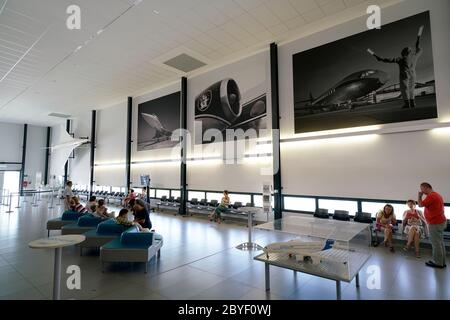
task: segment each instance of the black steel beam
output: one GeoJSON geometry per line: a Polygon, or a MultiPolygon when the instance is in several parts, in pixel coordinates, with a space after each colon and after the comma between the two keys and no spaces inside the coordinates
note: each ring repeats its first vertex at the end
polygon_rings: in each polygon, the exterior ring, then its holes
{"type": "Polygon", "coordinates": [[[128,194],[131,187],[131,162],[132,140],[132,97],[128,97],[127,104],[127,132],[126,159],[126,186],[127,192],[128,194]]]}
{"type": "Polygon", "coordinates": [[[272,118],[272,126],[273,134],[272,138],[273,152],[273,166],[274,170],[273,175],[274,201],[274,219],[282,219],[282,183],[281,179],[280,140],[280,126],[279,103],[279,90],[278,67],[278,48],[276,43],[270,43],[270,66],[271,74],[272,118]]]}
{"type": "Polygon", "coordinates": [[[51,131],[51,127],[47,127],[47,133],[46,146],[45,159],[44,178],[44,185],[48,185],[49,169],[50,148],[51,131]]]}
{"type": "Polygon", "coordinates": [[[182,76],[181,83],[180,108],[181,113],[180,126],[182,133],[180,137],[181,141],[181,153],[180,188],[180,195],[181,201],[180,205],[179,214],[183,215],[187,214],[186,210],[187,192],[187,170],[186,166],[187,156],[187,143],[186,139],[187,121],[187,78],[182,76]]]}
{"type": "MultiPolygon", "coordinates": [[[[67,160],[66,164],[65,162],[64,173],[64,186],[66,186],[68,179],[69,162],[70,156],[67,160]]],[[[70,135],[71,126],[71,122],[69,118],[66,122],[66,130],[70,135]]]]}
{"type": "Polygon", "coordinates": [[[22,162],[20,174],[20,195],[23,196],[23,187],[25,171],[26,160],[27,140],[28,125],[26,124],[24,124],[23,134],[23,138],[22,157],[22,162]]]}
{"type": "Polygon", "coordinates": [[[90,152],[90,188],[89,195],[91,198],[94,188],[95,166],[95,158],[96,136],[96,110],[92,111],[91,123],[90,152]]]}

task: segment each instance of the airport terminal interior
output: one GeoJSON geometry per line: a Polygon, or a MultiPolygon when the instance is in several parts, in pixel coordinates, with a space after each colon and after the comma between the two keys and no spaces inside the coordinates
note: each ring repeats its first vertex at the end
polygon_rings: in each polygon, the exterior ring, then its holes
{"type": "Polygon", "coordinates": [[[450,300],[450,270],[446,265],[446,252],[450,252],[450,42],[450,2],[446,0],[61,0],[0,0],[0,300],[446,300],[450,300]]]}

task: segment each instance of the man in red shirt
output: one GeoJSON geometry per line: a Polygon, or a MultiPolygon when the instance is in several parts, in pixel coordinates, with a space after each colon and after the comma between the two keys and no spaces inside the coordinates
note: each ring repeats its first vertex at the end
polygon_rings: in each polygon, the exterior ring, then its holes
{"type": "Polygon", "coordinates": [[[432,252],[433,260],[426,262],[427,266],[435,268],[445,268],[446,266],[445,260],[446,252],[443,237],[443,233],[447,226],[447,220],[444,211],[444,202],[442,196],[438,193],[434,191],[429,183],[424,182],[420,186],[420,190],[418,194],[418,202],[420,207],[425,207],[425,213],[424,211],[425,218],[429,226],[429,231],[432,248],[432,252]],[[425,199],[423,199],[423,195],[427,195],[425,199]]]}

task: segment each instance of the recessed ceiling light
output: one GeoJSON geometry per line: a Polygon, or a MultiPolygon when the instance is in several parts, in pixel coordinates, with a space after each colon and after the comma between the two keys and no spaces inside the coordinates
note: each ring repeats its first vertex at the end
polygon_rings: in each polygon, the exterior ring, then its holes
{"type": "Polygon", "coordinates": [[[153,13],[157,15],[158,15],[161,13],[157,10],[153,10],[153,13]]]}

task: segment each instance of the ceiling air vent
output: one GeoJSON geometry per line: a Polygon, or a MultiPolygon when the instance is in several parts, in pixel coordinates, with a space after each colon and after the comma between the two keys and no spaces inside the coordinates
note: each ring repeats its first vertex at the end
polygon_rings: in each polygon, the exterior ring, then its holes
{"type": "Polygon", "coordinates": [[[49,116],[61,118],[65,118],[66,119],[71,117],[70,115],[58,113],[50,113],[49,116]]]}
{"type": "Polygon", "coordinates": [[[187,54],[183,53],[175,57],[164,62],[164,64],[181,71],[187,73],[204,66],[207,64],[203,62],[198,60],[187,54]]]}

